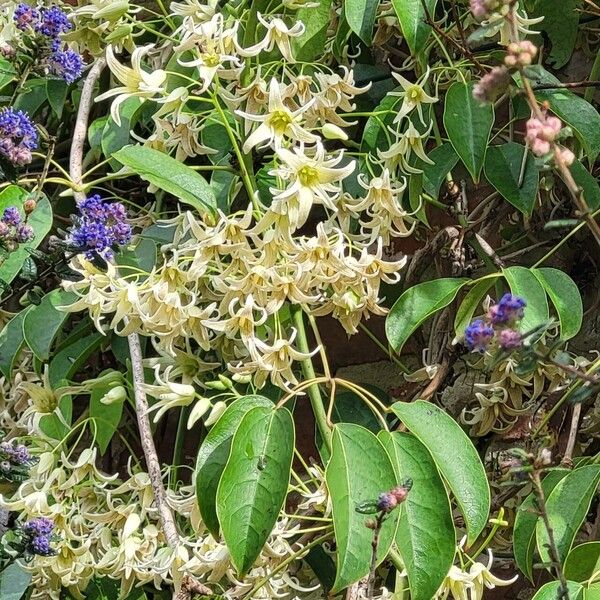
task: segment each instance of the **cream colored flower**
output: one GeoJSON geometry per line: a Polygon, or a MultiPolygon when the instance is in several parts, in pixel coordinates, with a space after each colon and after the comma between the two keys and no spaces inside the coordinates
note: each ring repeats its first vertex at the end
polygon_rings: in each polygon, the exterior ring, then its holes
{"type": "Polygon", "coordinates": [[[248,120],[260,123],[259,127],[247,138],[243,146],[243,152],[248,153],[253,147],[261,145],[272,145],[276,149],[280,148],[285,137],[297,142],[313,143],[317,141],[318,137],[303,128],[300,124],[302,114],[310,107],[310,103],[294,111],[285,106],[282,100],[279,81],[272,78],[269,87],[269,97],[267,114],[263,115],[252,114],[237,110],[236,114],[248,120]]]}
{"type": "Polygon", "coordinates": [[[193,385],[177,383],[169,380],[171,367],[167,367],[161,378],[160,371],[160,366],[156,366],[154,373],[156,384],[143,384],[142,387],[145,393],[159,400],[160,401],[150,407],[149,412],[157,411],[153,422],[158,422],[165,412],[177,406],[187,406],[193,402],[196,397],[196,391],[193,385]]]}
{"type": "Polygon", "coordinates": [[[493,563],[493,558],[492,551],[488,548],[488,560],[487,565],[479,562],[474,562],[469,569],[469,573],[472,583],[472,587],[470,595],[470,600],[482,600],[485,589],[493,589],[497,586],[502,587],[512,585],[518,578],[518,574],[512,578],[507,580],[503,580],[492,574],[490,570],[493,563]]]}
{"type": "Polygon", "coordinates": [[[411,83],[397,72],[392,72],[392,76],[398,81],[402,88],[402,92],[389,92],[388,96],[397,96],[403,99],[401,107],[394,119],[394,124],[399,122],[416,108],[421,122],[425,126],[422,108],[422,104],[431,104],[437,102],[438,98],[429,96],[423,89],[429,75],[429,68],[422,79],[416,83],[411,83]]]}
{"type": "Polygon", "coordinates": [[[204,3],[197,0],[185,0],[181,2],[171,2],[170,7],[172,14],[183,17],[185,26],[189,20],[194,24],[200,24],[211,20],[216,12],[218,4],[218,0],[208,0],[204,3]]]}
{"type": "Polygon", "coordinates": [[[423,146],[423,139],[426,139],[430,132],[433,124],[432,123],[426,131],[422,135],[410,121],[405,133],[398,133],[391,130],[396,136],[397,140],[385,151],[378,150],[378,156],[384,163],[385,168],[393,172],[399,167],[402,172],[414,174],[422,171],[409,165],[409,160],[413,153],[419,158],[428,164],[435,164],[426,155],[423,146]]]}
{"type": "Polygon", "coordinates": [[[120,126],[121,122],[118,108],[128,97],[137,97],[143,100],[164,94],[167,75],[165,71],[160,69],[148,74],[142,67],[141,61],[154,45],[135,48],[131,60],[132,67],[127,67],[123,65],[115,58],[112,46],[109,45],[106,50],[106,58],[109,68],[122,85],[109,90],[97,97],[94,101],[98,102],[117,95],[111,106],[111,115],[116,124],[120,126]]]}
{"type": "Polygon", "coordinates": [[[300,36],[304,33],[305,29],[304,24],[298,20],[292,27],[288,27],[283,20],[277,17],[272,17],[270,21],[265,20],[261,14],[257,12],[257,17],[259,21],[267,30],[264,38],[255,45],[244,49],[239,47],[239,53],[243,56],[255,56],[262,52],[271,52],[277,46],[283,57],[287,61],[291,63],[295,62],[292,52],[290,40],[300,36]]]}

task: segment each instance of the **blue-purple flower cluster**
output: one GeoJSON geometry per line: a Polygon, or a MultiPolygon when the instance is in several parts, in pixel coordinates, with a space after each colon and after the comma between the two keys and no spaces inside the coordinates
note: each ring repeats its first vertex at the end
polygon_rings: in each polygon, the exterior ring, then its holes
{"type": "Polygon", "coordinates": [[[29,520],[21,526],[21,530],[23,534],[26,550],[31,554],[43,556],[50,556],[56,553],[51,546],[54,523],[49,519],[42,517],[29,520]]]}
{"type": "Polygon", "coordinates": [[[27,114],[21,110],[17,111],[11,107],[4,107],[0,112],[0,153],[4,156],[12,163],[16,165],[22,165],[30,163],[32,159],[32,150],[36,149],[38,145],[38,132],[27,114]]]}
{"type": "Polygon", "coordinates": [[[80,252],[84,252],[87,258],[92,259],[97,254],[108,260],[113,257],[113,247],[126,245],[131,239],[132,230],[130,225],[127,221],[127,214],[124,206],[120,203],[106,203],[98,194],[87,198],[78,204],[80,216],[76,218],[76,225],[71,231],[68,241],[80,252]]]}
{"type": "Polygon", "coordinates": [[[465,330],[465,343],[471,351],[483,353],[489,349],[495,338],[500,348],[504,350],[513,350],[522,346],[522,337],[516,328],[519,322],[523,318],[526,301],[522,298],[508,293],[503,295],[499,302],[490,307],[485,318],[474,320],[465,330]]]}
{"type": "Polygon", "coordinates": [[[30,464],[32,462],[32,458],[27,446],[20,444],[16,444],[12,442],[5,441],[0,443],[0,454],[11,463],[15,465],[21,466],[30,464]]]}
{"type": "Polygon", "coordinates": [[[14,15],[14,20],[18,28],[23,31],[30,31],[48,39],[41,45],[49,46],[49,53],[45,62],[49,73],[61,78],[68,83],[72,83],[80,77],[84,66],[83,60],[80,54],[70,49],[63,49],[61,45],[60,36],[71,30],[72,26],[66,13],[56,5],[39,9],[21,2],[16,9],[14,15]]]}
{"type": "MultiPolygon", "coordinates": [[[[22,218],[18,208],[15,206],[9,206],[4,211],[0,220],[0,242],[9,250],[14,250],[17,243],[25,243],[33,240],[35,235],[33,228],[27,223],[22,221],[22,218]]],[[[29,214],[35,207],[35,200],[30,211],[27,207],[26,212],[29,214]]]]}

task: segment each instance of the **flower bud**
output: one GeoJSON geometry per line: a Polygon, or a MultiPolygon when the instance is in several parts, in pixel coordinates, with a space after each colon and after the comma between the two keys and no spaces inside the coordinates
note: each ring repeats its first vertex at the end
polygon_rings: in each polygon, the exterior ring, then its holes
{"type": "Polygon", "coordinates": [[[205,426],[210,426],[214,424],[220,417],[223,414],[227,407],[226,403],[222,401],[218,401],[213,407],[208,417],[205,421],[205,426]]]}
{"type": "Polygon", "coordinates": [[[129,8],[129,2],[126,0],[118,0],[118,1],[109,3],[109,4],[93,13],[92,17],[94,20],[111,21],[116,21],[128,12],[129,8]]]}
{"type": "Polygon", "coordinates": [[[101,403],[105,405],[110,405],[124,402],[127,397],[127,392],[123,386],[118,385],[109,390],[100,400],[101,403]]]}
{"type": "Polygon", "coordinates": [[[323,135],[326,139],[335,140],[347,140],[348,136],[344,130],[337,126],[331,123],[327,123],[322,127],[322,131],[323,135]]]}
{"type": "Polygon", "coordinates": [[[23,208],[26,215],[31,214],[35,209],[37,205],[37,204],[34,198],[29,198],[23,202],[23,208]]]}

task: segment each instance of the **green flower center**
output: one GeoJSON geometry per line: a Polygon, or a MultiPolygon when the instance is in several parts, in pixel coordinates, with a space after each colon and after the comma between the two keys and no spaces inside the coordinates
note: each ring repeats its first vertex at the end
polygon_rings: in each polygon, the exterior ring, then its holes
{"type": "Polygon", "coordinates": [[[300,169],[298,173],[298,177],[302,185],[308,187],[313,187],[319,183],[319,178],[317,169],[313,167],[309,166],[305,166],[300,169]]]}
{"type": "Polygon", "coordinates": [[[287,129],[292,122],[290,114],[284,111],[274,111],[271,115],[269,119],[269,123],[274,130],[278,136],[284,135],[287,129]]]}

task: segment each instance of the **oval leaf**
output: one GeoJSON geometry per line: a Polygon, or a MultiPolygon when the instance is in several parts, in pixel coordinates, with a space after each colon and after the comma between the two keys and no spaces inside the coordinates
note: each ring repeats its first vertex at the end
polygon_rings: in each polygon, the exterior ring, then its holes
{"type": "Polygon", "coordinates": [[[521,330],[525,332],[529,331],[548,321],[549,317],[549,311],[546,293],[543,287],[531,270],[524,267],[517,266],[504,269],[503,274],[509,285],[512,294],[522,297],[526,300],[527,304],[521,324],[521,330]]]}
{"type": "Polygon", "coordinates": [[[395,303],[387,316],[385,326],[387,338],[392,347],[399,353],[410,336],[425,320],[439,310],[445,307],[453,301],[461,287],[470,280],[457,278],[444,278],[418,284],[405,291],[395,303]]]}
{"type": "Polygon", "coordinates": [[[570,551],[564,565],[564,573],[566,578],[572,581],[583,582],[587,581],[596,573],[596,580],[600,571],[600,542],[595,541],[578,545],[570,551]]]}
{"type": "Polygon", "coordinates": [[[199,450],[197,458],[195,475],[196,489],[196,498],[203,521],[216,540],[219,535],[219,525],[216,508],[216,500],[218,484],[230,454],[231,444],[235,432],[244,415],[251,409],[259,406],[272,408],[273,404],[270,400],[261,396],[245,396],[234,401],[221,416],[210,430],[199,450]]]}
{"type": "Polygon", "coordinates": [[[484,297],[492,285],[494,285],[496,278],[487,278],[479,281],[469,290],[460,304],[455,317],[454,327],[456,338],[463,338],[467,326],[470,324],[477,309],[481,307],[481,303],[484,297]]]}
{"type": "Polygon", "coordinates": [[[23,327],[23,322],[27,313],[34,306],[31,305],[15,315],[4,327],[0,332],[0,370],[7,380],[11,381],[11,377],[15,363],[19,356],[20,351],[24,344],[23,327]]]}
{"type": "Polygon", "coordinates": [[[437,0],[392,0],[393,6],[401,26],[402,33],[407,43],[412,54],[416,55],[423,50],[431,31],[431,27],[426,22],[426,13],[423,5],[425,4],[430,15],[434,15],[437,0]]]}
{"type": "Polygon", "coordinates": [[[344,4],[346,20],[351,29],[365,44],[370,45],[372,41],[372,33],[377,11],[379,0],[346,0],[344,4]]]}
{"type": "MultiPolygon", "coordinates": [[[[531,493],[525,499],[519,507],[516,514],[513,535],[513,549],[516,565],[533,583],[533,556],[535,548],[535,530],[538,517],[536,510],[535,494],[531,493]]],[[[542,488],[546,498],[558,483],[562,479],[570,472],[568,469],[557,469],[549,472],[542,481],[542,488]]]]}
{"type": "Polygon", "coordinates": [[[539,175],[533,155],[521,144],[511,142],[498,146],[491,146],[487,151],[485,161],[485,175],[488,180],[507,201],[524,214],[531,215],[535,204],[539,183],[539,175]],[[526,151],[527,155],[523,166],[523,156],[526,151]]]}
{"type": "Polygon", "coordinates": [[[137,145],[125,147],[113,154],[114,158],[131,169],[143,179],[195,208],[200,212],[207,212],[214,213],[216,202],[213,191],[204,178],[188,166],[161,152],[151,148],[137,145]]]}
{"type": "Polygon", "coordinates": [[[6,567],[0,574],[0,598],[3,600],[20,600],[24,595],[31,581],[31,573],[27,572],[16,561],[6,567]]]}
{"type": "Polygon", "coordinates": [[[70,313],[56,309],[57,307],[67,305],[75,301],[77,297],[74,293],[67,292],[61,289],[55,289],[48,293],[39,304],[28,311],[23,323],[23,332],[26,343],[38,359],[43,362],[49,360],[51,347],[55,337],[68,317],[70,313]]]}
{"type": "Polygon", "coordinates": [[[581,295],[577,286],[570,276],[558,269],[552,268],[540,268],[531,270],[541,283],[554,306],[558,315],[560,323],[561,339],[567,340],[575,336],[581,328],[583,317],[583,305],[581,295]]]}
{"type": "Polygon", "coordinates": [[[475,182],[477,183],[484,163],[489,136],[494,120],[494,113],[492,105],[482,105],[473,98],[473,82],[466,83],[454,82],[447,91],[443,119],[445,128],[451,143],[475,182]]]}
{"type": "MultiPolygon", "coordinates": [[[[570,550],[576,535],[585,519],[600,479],[600,465],[591,465],[581,467],[571,472],[558,483],[546,500],[546,507],[560,561],[564,562],[570,550]]],[[[547,546],[548,542],[548,535],[541,518],[536,525],[536,543],[542,562],[551,562],[547,546]]]]}
{"type": "Polygon", "coordinates": [[[434,462],[426,447],[412,434],[380,432],[379,437],[392,460],[399,484],[408,478],[412,479],[412,487],[406,500],[402,505],[396,537],[396,545],[401,555],[407,572],[410,589],[411,600],[430,600],[439,588],[453,563],[456,545],[456,539],[450,503],[445,487],[434,462]]]}
{"type": "Polygon", "coordinates": [[[294,446],[294,425],[291,413],[285,408],[277,409],[259,406],[246,413],[233,437],[230,455],[220,480],[217,491],[217,515],[232,561],[240,576],[247,573],[260,553],[274,526],[287,494],[294,446]]]}
{"type": "MultiPolygon", "coordinates": [[[[337,566],[336,579],[331,593],[336,594],[369,573],[372,554],[373,531],[365,525],[373,516],[357,512],[356,508],[360,503],[376,500],[380,493],[393,488],[396,484],[396,477],[392,463],[382,444],[373,433],[357,425],[344,423],[335,425],[332,442],[332,454],[326,470],[326,479],[331,498],[334,527],[337,550],[337,566]]],[[[378,547],[378,556],[379,562],[385,558],[393,541],[398,521],[399,511],[394,511],[384,523],[381,530],[378,547]]]]}
{"type": "MultiPolygon", "coordinates": [[[[552,581],[542,586],[531,600],[556,600],[560,597],[559,594],[560,582],[556,581],[552,581]]],[[[569,594],[569,600],[580,600],[583,587],[579,583],[567,581],[567,586],[569,594]]]]}
{"type": "Polygon", "coordinates": [[[428,402],[419,400],[409,403],[397,402],[392,407],[393,411],[413,434],[426,446],[434,461],[456,499],[465,519],[469,545],[477,538],[487,523],[490,504],[490,491],[485,471],[478,454],[470,439],[452,417],[438,407],[428,402]]]}

